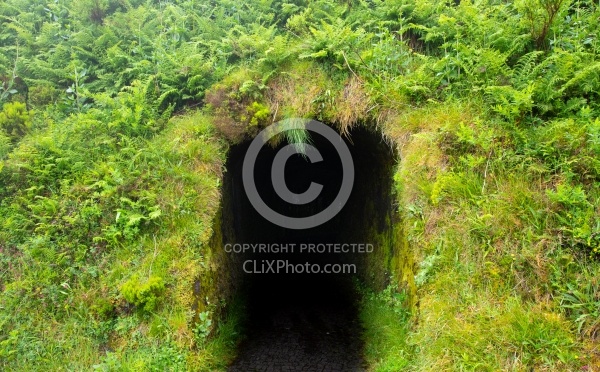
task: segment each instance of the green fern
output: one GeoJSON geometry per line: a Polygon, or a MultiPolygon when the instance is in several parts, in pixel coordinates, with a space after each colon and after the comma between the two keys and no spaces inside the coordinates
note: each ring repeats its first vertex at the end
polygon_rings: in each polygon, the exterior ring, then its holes
{"type": "Polygon", "coordinates": [[[536,72],[536,67],[540,58],[545,52],[539,51],[533,51],[524,55],[520,58],[516,64],[513,69],[513,73],[512,80],[513,86],[517,89],[522,89],[530,83],[532,79],[535,79],[534,72],[536,72]]]}

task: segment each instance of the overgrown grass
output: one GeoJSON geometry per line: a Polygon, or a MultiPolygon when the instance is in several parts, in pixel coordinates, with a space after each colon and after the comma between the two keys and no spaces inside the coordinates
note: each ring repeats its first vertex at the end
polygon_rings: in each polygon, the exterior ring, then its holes
{"type": "MultiPolygon", "coordinates": [[[[206,334],[194,333],[193,284],[197,279],[207,283],[218,271],[218,261],[208,245],[220,197],[219,189],[226,145],[216,137],[207,118],[197,113],[174,118],[163,132],[149,139],[128,135],[110,137],[110,128],[91,113],[73,118],[59,126],[53,125],[22,142],[7,158],[2,174],[4,185],[0,213],[3,217],[0,238],[2,273],[0,363],[5,369],[24,370],[42,365],[50,369],[88,369],[93,366],[110,370],[158,370],[184,368],[189,365],[204,366],[223,365],[233,350],[233,326],[220,326],[214,341],[203,345],[206,334]],[[94,142],[82,139],[90,135],[94,129],[94,142]],[[202,352],[196,352],[193,345],[201,345],[202,352]]],[[[204,286],[199,311],[205,312],[215,328],[223,300],[228,300],[226,289],[204,286]]]]}
{"type": "Polygon", "coordinates": [[[362,297],[359,312],[360,320],[364,330],[362,336],[365,345],[364,352],[365,361],[371,371],[388,372],[406,370],[413,355],[413,347],[408,344],[408,338],[410,323],[410,311],[405,308],[405,298],[395,291],[397,287],[389,286],[386,290],[377,293],[362,287],[360,291],[362,297]]]}
{"type": "Polygon", "coordinates": [[[399,164],[396,179],[399,200],[410,245],[420,263],[416,278],[419,300],[418,323],[408,334],[408,343],[416,349],[410,364],[410,370],[525,370],[530,368],[544,370],[573,370],[598,364],[595,353],[581,338],[595,328],[589,306],[592,287],[584,283],[595,283],[595,275],[586,270],[574,273],[575,267],[599,267],[598,262],[585,261],[585,254],[567,254],[555,234],[561,229],[561,220],[557,218],[546,190],[555,188],[554,180],[541,178],[536,169],[521,163],[529,161],[515,154],[510,141],[512,133],[501,126],[479,124],[482,119],[471,110],[470,105],[448,104],[415,111],[389,128],[388,133],[401,147],[402,160],[399,164]],[[575,320],[579,326],[588,325],[585,331],[576,332],[575,320]],[[578,303],[570,312],[569,300],[578,303]],[[416,128],[409,123],[424,123],[416,128]]]}

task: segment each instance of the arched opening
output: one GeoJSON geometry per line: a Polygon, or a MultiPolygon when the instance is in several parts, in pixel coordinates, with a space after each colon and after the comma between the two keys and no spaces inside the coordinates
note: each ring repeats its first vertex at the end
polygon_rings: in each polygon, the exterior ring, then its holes
{"type": "MultiPolygon", "coordinates": [[[[235,146],[230,150],[223,190],[223,242],[235,257],[233,270],[239,281],[240,294],[247,304],[247,336],[241,347],[239,357],[230,370],[238,371],[272,367],[276,370],[291,365],[294,370],[327,367],[342,370],[354,370],[361,367],[361,330],[357,315],[356,279],[380,287],[388,284],[390,263],[396,243],[394,230],[395,212],[392,194],[393,175],[396,157],[392,148],[383,141],[379,133],[356,127],[345,140],[353,159],[355,174],[352,192],[339,214],[322,225],[303,230],[285,228],[269,221],[256,211],[249,200],[242,183],[242,166],[249,142],[235,146]]],[[[285,183],[293,193],[303,193],[313,181],[324,187],[314,202],[303,205],[289,204],[279,197],[272,184],[271,169],[275,155],[288,143],[282,143],[276,147],[264,147],[258,156],[254,170],[255,182],[261,198],[274,210],[287,216],[302,217],[312,215],[331,204],[339,191],[343,176],[341,160],[333,145],[319,135],[311,133],[311,144],[322,154],[323,162],[313,163],[298,154],[290,157],[285,168],[285,183]]]]}

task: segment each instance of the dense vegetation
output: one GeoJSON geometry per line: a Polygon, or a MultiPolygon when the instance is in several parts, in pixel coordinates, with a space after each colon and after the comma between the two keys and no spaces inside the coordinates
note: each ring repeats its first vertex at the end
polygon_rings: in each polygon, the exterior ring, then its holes
{"type": "Polygon", "coordinates": [[[600,300],[600,4],[590,0],[477,1],[381,0],[144,1],[140,0],[4,0],[0,6],[0,368],[14,370],[84,369],[119,370],[212,369],[224,367],[233,354],[236,336],[235,318],[223,322],[219,295],[209,291],[197,317],[191,308],[199,306],[191,291],[197,278],[213,278],[216,260],[208,249],[228,144],[247,138],[277,119],[300,116],[319,119],[350,135],[353,126],[371,126],[400,151],[395,193],[409,243],[419,265],[415,278],[419,304],[410,317],[398,302],[400,287],[364,296],[365,356],[373,370],[571,370],[600,367],[600,300]]]}

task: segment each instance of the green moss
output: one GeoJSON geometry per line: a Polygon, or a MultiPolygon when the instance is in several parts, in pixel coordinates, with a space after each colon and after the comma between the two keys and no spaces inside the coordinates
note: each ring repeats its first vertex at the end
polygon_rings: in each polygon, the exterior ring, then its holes
{"type": "Polygon", "coordinates": [[[268,107],[255,101],[246,109],[251,117],[249,124],[251,126],[257,126],[260,124],[264,124],[265,120],[269,117],[270,111],[268,107]]]}
{"type": "Polygon", "coordinates": [[[151,276],[145,280],[140,280],[140,277],[135,276],[123,284],[120,289],[122,296],[129,302],[145,312],[152,312],[158,305],[165,288],[165,284],[162,278],[157,276],[151,276]]]}

